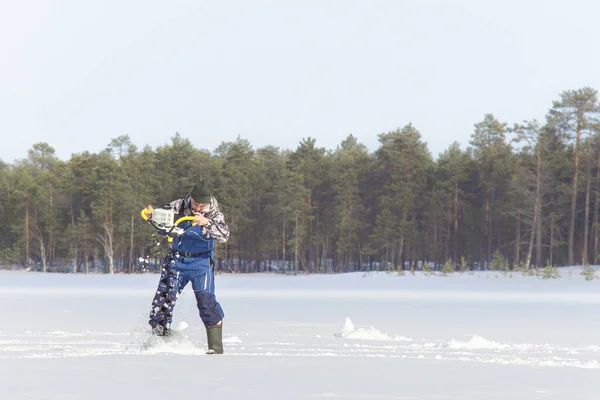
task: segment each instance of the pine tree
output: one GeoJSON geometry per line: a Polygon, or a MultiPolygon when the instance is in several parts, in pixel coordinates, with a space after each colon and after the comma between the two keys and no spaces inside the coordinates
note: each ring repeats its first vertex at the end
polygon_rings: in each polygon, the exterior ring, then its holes
{"type": "Polygon", "coordinates": [[[405,260],[415,257],[416,244],[411,242],[418,237],[417,212],[423,201],[428,177],[433,170],[433,161],[425,143],[421,142],[421,134],[410,123],[402,129],[379,135],[381,146],[376,152],[377,162],[377,180],[382,183],[379,189],[380,208],[373,237],[385,240],[382,244],[386,249],[386,262],[391,252],[391,260],[394,266],[403,265],[405,260]]]}
{"type": "MultiPolygon", "coordinates": [[[[472,137],[471,143],[479,174],[479,185],[483,192],[482,204],[483,210],[482,241],[482,249],[480,253],[480,258],[490,263],[494,248],[493,244],[494,226],[494,216],[497,215],[500,222],[500,216],[496,209],[501,210],[498,204],[502,199],[503,195],[507,192],[508,184],[511,180],[514,166],[511,159],[512,153],[510,145],[506,142],[505,133],[507,124],[497,121],[492,114],[486,114],[483,121],[475,124],[475,131],[472,137]]],[[[500,228],[497,234],[500,239],[500,228]]]]}
{"type": "Polygon", "coordinates": [[[568,237],[568,261],[569,265],[573,265],[575,261],[574,256],[574,245],[577,204],[577,198],[579,187],[579,180],[582,137],[590,132],[590,128],[598,119],[598,108],[597,91],[588,87],[582,89],[566,91],[560,94],[560,101],[553,101],[553,106],[548,116],[549,124],[553,125],[558,132],[573,141],[573,170],[571,190],[570,223],[568,237]]]}
{"type": "Polygon", "coordinates": [[[547,168],[547,162],[544,157],[544,149],[546,146],[545,138],[543,131],[538,122],[534,121],[526,121],[522,124],[516,124],[511,130],[516,136],[515,140],[522,145],[521,152],[521,168],[518,179],[518,195],[524,201],[531,211],[523,211],[527,217],[526,221],[530,221],[530,233],[525,262],[528,269],[531,263],[534,244],[534,239],[538,239],[536,266],[540,266],[541,256],[541,236],[542,216],[543,198],[547,195],[549,184],[549,178],[547,168]]]}

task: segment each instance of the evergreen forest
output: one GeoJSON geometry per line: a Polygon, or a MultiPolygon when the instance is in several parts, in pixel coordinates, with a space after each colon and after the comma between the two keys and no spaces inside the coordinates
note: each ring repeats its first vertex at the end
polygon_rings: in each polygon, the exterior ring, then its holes
{"type": "Polygon", "coordinates": [[[77,273],[133,273],[157,270],[168,245],[139,215],[146,204],[160,205],[185,196],[199,179],[209,178],[215,186],[215,196],[232,232],[229,241],[216,247],[216,270],[223,272],[335,273],[372,270],[389,271],[450,268],[457,269],[505,269],[598,264],[600,252],[600,109],[596,90],[586,87],[558,94],[544,121],[530,120],[509,124],[489,114],[474,122],[470,142],[462,146],[456,142],[434,159],[416,126],[410,124],[378,135],[379,147],[372,153],[351,134],[334,149],[323,149],[313,137],[306,137],[293,149],[284,150],[271,146],[255,148],[244,138],[222,143],[213,151],[197,148],[200,138],[185,138],[176,132],[164,146],[138,148],[127,135],[116,137],[99,153],[82,152],[60,161],[50,143],[35,143],[23,159],[10,164],[0,160],[0,263],[4,268],[77,273]]]}

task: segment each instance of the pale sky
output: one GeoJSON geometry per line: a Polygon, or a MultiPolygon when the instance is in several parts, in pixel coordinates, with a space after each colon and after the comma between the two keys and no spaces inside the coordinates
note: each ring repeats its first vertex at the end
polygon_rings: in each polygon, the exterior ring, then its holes
{"type": "Polygon", "coordinates": [[[353,134],[373,152],[379,145],[377,135],[413,123],[435,157],[456,140],[465,148],[475,125],[488,113],[509,124],[535,118],[541,121],[562,91],[589,86],[600,91],[599,1],[462,0],[430,1],[376,0],[208,0],[128,0],[0,0],[0,159],[8,163],[25,157],[36,142],[46,142],[55,148],[57,157],[67,161],[73,153],[102,151],[116,137],[127,134],[138,147],[167,145],[177,131],[199,148],[213,151],[222,141],[234,141],[239,136],[250,141],[255,149],[268,145],[294,150],[302,138],[313,137],[321,147],[334,150],[348,134],[353,134]]]}

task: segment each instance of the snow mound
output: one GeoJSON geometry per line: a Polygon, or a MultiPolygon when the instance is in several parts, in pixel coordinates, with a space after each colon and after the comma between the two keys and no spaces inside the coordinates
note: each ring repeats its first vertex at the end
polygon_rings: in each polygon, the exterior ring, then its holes
{"type": "Polygon", "coordinates": [[[223,343],[242,343],[241,339],[239,337],[235,336],[227,338],[225,338],[223,339],[223,343]]]}
{"type": "Polygon", "coordinates": [[[62,331],[51,331],[53,332],[48,332],[49,335],[60,336],[68,336],[69,334],[68,332],[62,331]]]}
{"type": "Polygon", "coordinates": [[[344,324],[342,328],[338,333],[334,334],[335,337],[347,339],[364,340],[396,341],[411,341],[412,339],[401,336],[396,335],[393,337],[383,333],[371,326],[364,328],[356,328],[350,318],[346,317],[344,324]]]}
{"type": "Polygon", "coordinates": [[[468,342],[459,341],[455,340],[450,340],[447,344],[447,348],[452,349],[465,349],[469,350],[488,349],[502,349],[508,346],[489,340],[475,334],[468,342]]]}

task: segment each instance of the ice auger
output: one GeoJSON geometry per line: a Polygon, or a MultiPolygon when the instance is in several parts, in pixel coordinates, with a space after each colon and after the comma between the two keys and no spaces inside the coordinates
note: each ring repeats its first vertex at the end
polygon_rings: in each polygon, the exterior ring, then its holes
{"type": "Polygon", "coordinates": [[[151,209],[145,208],[140,212],[143,218],[158,231],[159,235],[168,237],[168,242],[171,243],[174,237],[183,235],[187,229],[194,225],[195,216],[185,216],[180,218],[175,221],[175,213],[172,209],[158,208],[151,209]],[[146,214],[152,212],[151,218],[146,214]]]}

